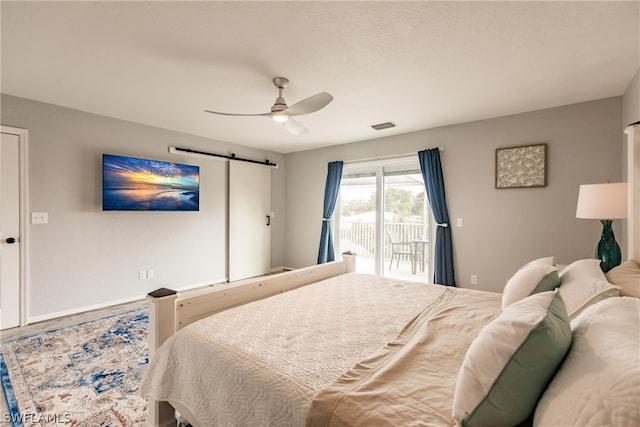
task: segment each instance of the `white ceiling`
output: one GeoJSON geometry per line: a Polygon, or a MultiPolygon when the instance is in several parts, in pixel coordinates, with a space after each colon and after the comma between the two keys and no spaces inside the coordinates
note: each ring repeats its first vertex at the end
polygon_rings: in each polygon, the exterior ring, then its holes
{"type": "Polygon", "coordinates": [[[602,98],[622,95],[640,66],[640,2],[375,2],[295,1],[105,2],[1,1],[1,88],[3,93],[225,141],[284,153],[362,140],[602,98]],[[266,117],[217,117],[202,110],[254,113],[267,112],[278,94],[270,79],[282,75],[291,81],[284,94],[289,105],[326,90],[336,98],[324,110],[297,118],[310,131],[297,137],[266,117]],[[370,126],[384,121],[394,121],[399,127],[375,132],[370,126]]]}

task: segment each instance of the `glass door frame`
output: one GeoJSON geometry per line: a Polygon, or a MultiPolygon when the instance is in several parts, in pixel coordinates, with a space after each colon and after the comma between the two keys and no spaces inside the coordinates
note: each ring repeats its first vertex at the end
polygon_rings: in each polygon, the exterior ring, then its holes
{"type": "MultiPolygon", "coordinates": [[[[420,170],[419,160],[417,156],[411,156],[349,163],[345,163],[342,177],[359,173],[375,173],[376,214],[375,227],[375,248],[374,253],[375,265],[374,274],[385,277],[385,262],[384,253],[386,237],[385,232],[385,172],[405,170],[420,170]]],[[[435,233],[435,223],[429,209],[428,219],[429,243],[429,256],[426,260],[429,276],[427,282],[432,283],[433,252],[435,233]]],[[[340,211],[342,204],[342,194],[340,191],[333,218],[333,237],[334,245],[339,252],[341,247],[340,218],[340,211]]],[[[425,207],[429,206],[425,191],[425,207]]]]}

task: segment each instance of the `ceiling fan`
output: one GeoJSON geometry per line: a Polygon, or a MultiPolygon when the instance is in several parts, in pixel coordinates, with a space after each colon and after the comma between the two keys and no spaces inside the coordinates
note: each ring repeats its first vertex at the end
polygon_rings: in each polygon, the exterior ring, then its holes
{"type": "Polygon", "coordinates": [[[293,134],[299,135],[308,131],[303,125],[293,119],[292,116],[304,115],[318,111],[326,106],[333,100],[333,96],[325,92],[319,93],[303,100],[289,107],[281,94],[290,80],[283,77],[276,77],[272,80],[279,92],[278,96],[270,112],[254,114],[228,113],[205,110],[203,111],[214,114],[230,116],[264,116],[271,117],[274,121],[282,123],[287,130],[293,134]]]}

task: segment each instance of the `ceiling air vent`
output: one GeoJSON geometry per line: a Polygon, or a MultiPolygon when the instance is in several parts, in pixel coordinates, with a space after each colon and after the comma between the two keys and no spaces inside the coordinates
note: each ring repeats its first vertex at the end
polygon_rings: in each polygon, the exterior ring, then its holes
{"type": "Polygon", "coordinates": [[[397,126],[395,123],[391,122],[384,122],[386,123],[382,123],[370,126],[374,129],[379,131],[380,130],[396,127],[397,126]]]}

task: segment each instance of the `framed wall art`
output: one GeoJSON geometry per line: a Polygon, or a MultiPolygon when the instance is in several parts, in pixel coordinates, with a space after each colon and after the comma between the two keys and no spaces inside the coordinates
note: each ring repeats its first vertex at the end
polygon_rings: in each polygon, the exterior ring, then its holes
{"type": "Polygon", "coordinates": [[[495,188],[500,189],[511,188],[542,187],[546,186],[546,176],[547,172],[546,161],[546,154],[547,144],[541,144],[501,148],[496,149],[495,172],[495,188]]]}

